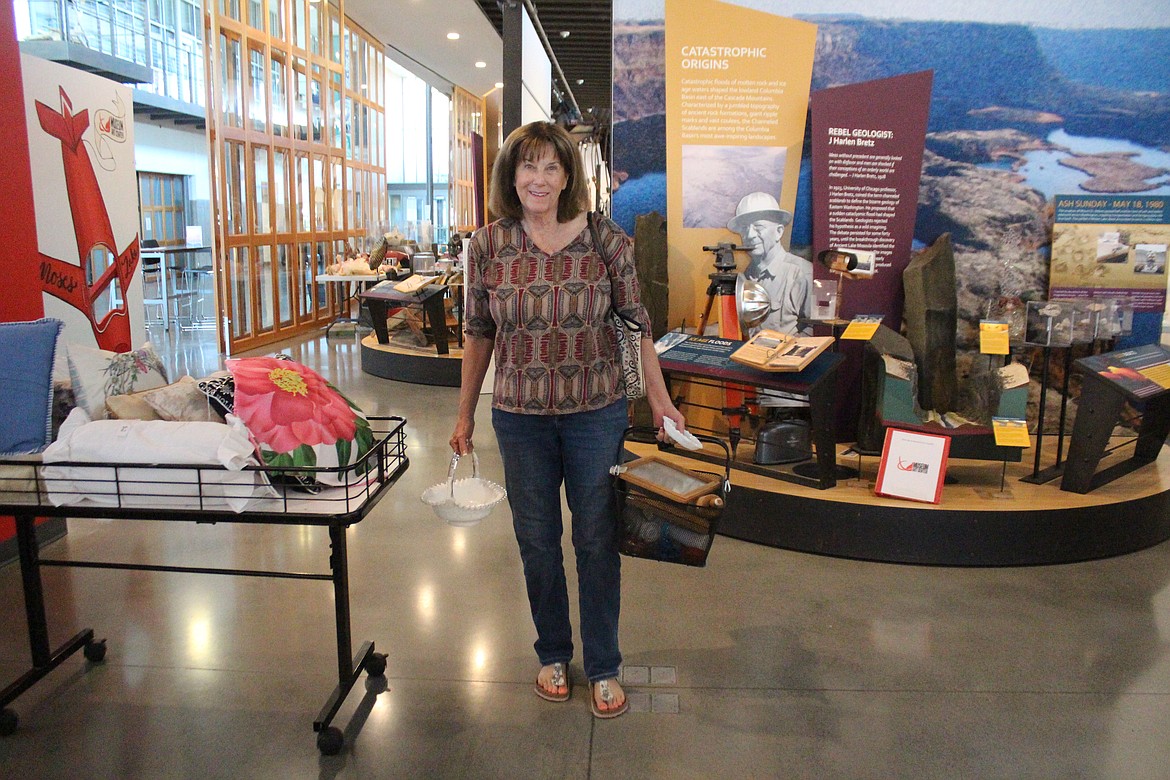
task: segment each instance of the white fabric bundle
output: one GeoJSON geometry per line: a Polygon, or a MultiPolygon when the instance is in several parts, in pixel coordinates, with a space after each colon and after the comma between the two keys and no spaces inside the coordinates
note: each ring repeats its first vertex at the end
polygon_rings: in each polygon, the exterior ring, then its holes
{"type": "Polygon", "coordinates": [[[42,473],[50,501],[56,506],[79,504],[85,501],[102,506],[169,507],[244,510],[252,499],[278,496],[263,472],[241,470],[248,465],[256,465],[254,447],[242,423],[230,416],[226,425],[215,422],[179,422],[160,420],[90,420],[84,409],[75,408],[63,424],[57,440],[42,453],[42,473]],[[172,468],[137,468],[154,464],[208,466],[200,469],[172,468]],[[110,467],[68,465],[84,462],[134,465],[110,467]]]}

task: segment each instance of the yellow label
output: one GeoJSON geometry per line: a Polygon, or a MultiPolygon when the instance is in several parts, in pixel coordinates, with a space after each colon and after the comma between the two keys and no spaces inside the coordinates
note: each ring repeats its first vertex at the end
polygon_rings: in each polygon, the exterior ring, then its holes
{"type": "Polygon", "coordinates": [[[1025,420],[1008,418],[993,418],[992,425],[995,443],[998,446],[1030,447],[1031,443],[1025,420]]]}
{"type": "Polygon", "coordinates": [[[867,319],[855,319],[850,322],[840,337],[843,340],[847,339],[867,341],[871,339],[876,332],[880,322],[867,319]]]}
{"type": "Polygon", "coordinates": [[[980,350],[981,354],[1000,355],[1010,354],[1009,333],[1009,327],[1007,322],[980,321],[980,350]]]}

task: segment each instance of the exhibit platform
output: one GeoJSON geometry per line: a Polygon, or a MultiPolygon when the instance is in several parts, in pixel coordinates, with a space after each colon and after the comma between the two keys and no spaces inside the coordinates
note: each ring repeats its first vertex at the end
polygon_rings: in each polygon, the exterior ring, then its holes
{"type": "Polygon", "coordinates": [[[370,333],[361,339],[361,368],[365,373],[388,379],[416,384],[457,387],[461,384],[462,349],[454,346],[450,347],[446,354],[437,354],[434,345],[416,347],[391,340],[387,343],[380,343],[377,333],[370,333]]]}
{"type": "MultiPolygon", "coordinates": [[[[950,460],[946,480],[939,505],[876,496],[872,490],[880,463],[879,457],[848,455],[848,445],[838,445],[837,464],[859,471],[857,477],[840,477],[835,487],[824,490],[734,468],[731,491],[717,531],[721,535],[796,551],[881,562],[958,566],[1000,566],[1054,564],[1117,556],[1149,547],[1170,538],[1170,456],[1164,449],[1157,460],[1084,494],[1062,491],[1059,478],[1040,486],[1019,481],[1034,471],[1032,462],[1006,464],[994,461],[950,460]]],[[[1101,460],[1102,469],[1131,456],[1133,438],[1112,441],[1121,447],[1101,460]]],[[[674,451],[662,454],[693,470],[710,470],[711,465],[674,451]]],[[[751,464],[751,445],[738,448],[737,461],[751,464]]],[[[628,448],[635,454],[646,454],[654,445],[635,445],[628,448]]],[[[1052,456],[1040,466],[1052,466],[1052,456]]]]}

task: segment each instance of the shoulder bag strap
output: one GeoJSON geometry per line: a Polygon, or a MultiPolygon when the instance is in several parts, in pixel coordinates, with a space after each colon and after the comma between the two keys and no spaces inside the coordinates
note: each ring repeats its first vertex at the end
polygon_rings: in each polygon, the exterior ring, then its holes
{"type": "Polygon", "coordinates": [[[612,271],[611,265],[606,255],[604,244],[602,243],[597,223],[595,211],[588,211],[587,220],[595,248],[602,260],[611,281],[611,310],[614,316],[632,330],[641,333],[643,327],[637,322],[620,313],[612,296],[616,290],[616,286],[612,271]]]}

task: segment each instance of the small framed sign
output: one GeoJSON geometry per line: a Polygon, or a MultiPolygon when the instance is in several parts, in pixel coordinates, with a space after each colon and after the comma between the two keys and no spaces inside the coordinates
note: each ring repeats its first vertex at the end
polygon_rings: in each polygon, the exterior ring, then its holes
{"type": "Polygon", "coordinates": [[[940,503],[951,437],[890,428],[887,431],[874,491],[878,495],[905,499],[936,504],[940,503]]]}

